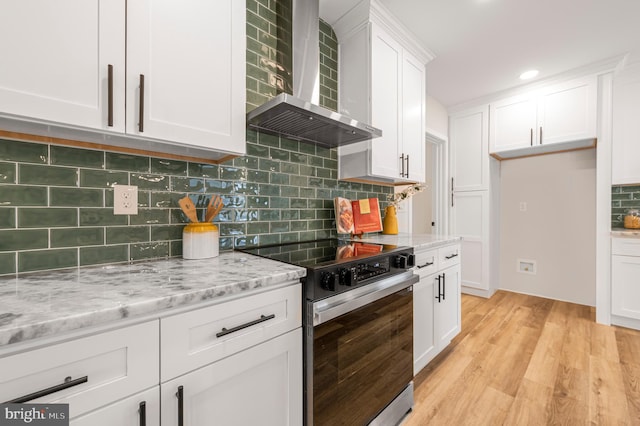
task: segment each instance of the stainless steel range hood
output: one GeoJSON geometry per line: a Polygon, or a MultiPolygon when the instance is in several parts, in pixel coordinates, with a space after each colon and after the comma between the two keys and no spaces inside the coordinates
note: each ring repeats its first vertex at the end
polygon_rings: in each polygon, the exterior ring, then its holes
{"type": "Polygon", "coordinates": [[[382,135],[382,131],[374,127],[318,105],[319,37],[319,21],[318,0],[293,0],[293,96],[285,93],[280,94],[247,114],[247,122],[248,126],[266,133],[281,135],[293,139],[316,143],[330,148],[371,139],[382,135]]]}

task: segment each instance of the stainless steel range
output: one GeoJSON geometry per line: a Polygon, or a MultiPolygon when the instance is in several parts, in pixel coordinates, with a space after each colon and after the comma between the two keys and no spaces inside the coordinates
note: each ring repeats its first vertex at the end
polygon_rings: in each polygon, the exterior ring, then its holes
{"type": "Polygon", "coordinates": [[[413,406],[413,300],[412,285],[420,279],[411,269],[415,262],[412,248],[336,239],[321,240],[268,246],[244,250],[245,252],[306,267],[307,275],[303,283],[305,298],[304,339],[305,425],[393,425],[398,423],[413,406]]]}

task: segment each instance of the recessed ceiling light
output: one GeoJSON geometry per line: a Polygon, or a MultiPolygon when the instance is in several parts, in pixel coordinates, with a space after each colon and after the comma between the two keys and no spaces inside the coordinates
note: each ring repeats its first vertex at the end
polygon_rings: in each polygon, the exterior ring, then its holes
{"type": "Polygon", "coordinates": [[[525,80],[533,78],[538,75],[539,71],[534,69],[535,70],[530,70],[522,73],[519,78],[522,80],[525,80]]]}

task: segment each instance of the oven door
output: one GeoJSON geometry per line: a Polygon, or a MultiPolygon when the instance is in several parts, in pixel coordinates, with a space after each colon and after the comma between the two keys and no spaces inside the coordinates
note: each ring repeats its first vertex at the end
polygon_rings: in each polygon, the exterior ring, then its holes
{"type": "MultiPolygon", "coordinates": [[[[407,386],[413,378],[413,299],[412,286],[420,278],[409,271],[327,299],[308,304],[305,354],[306,425],[366,425],[376,418],[407,386]]],[[[413,395],[407,410],[411,408],[413,395]]]]}

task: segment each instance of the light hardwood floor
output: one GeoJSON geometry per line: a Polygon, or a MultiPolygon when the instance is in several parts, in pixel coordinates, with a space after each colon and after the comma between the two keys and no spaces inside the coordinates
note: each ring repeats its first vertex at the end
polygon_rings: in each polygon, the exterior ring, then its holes
{"type": "Polygon", "coordinates": [[[544,425],[551,424],[574,425],[640,425],[640,331],[596,324],[594,310],[590,307],[502,291],[498,291],[491,299],[462,295],[462,330],[452,343],[415,378],[415,404],[413,412],[403,421],[403,426],[446,425],[544,425]]]}

